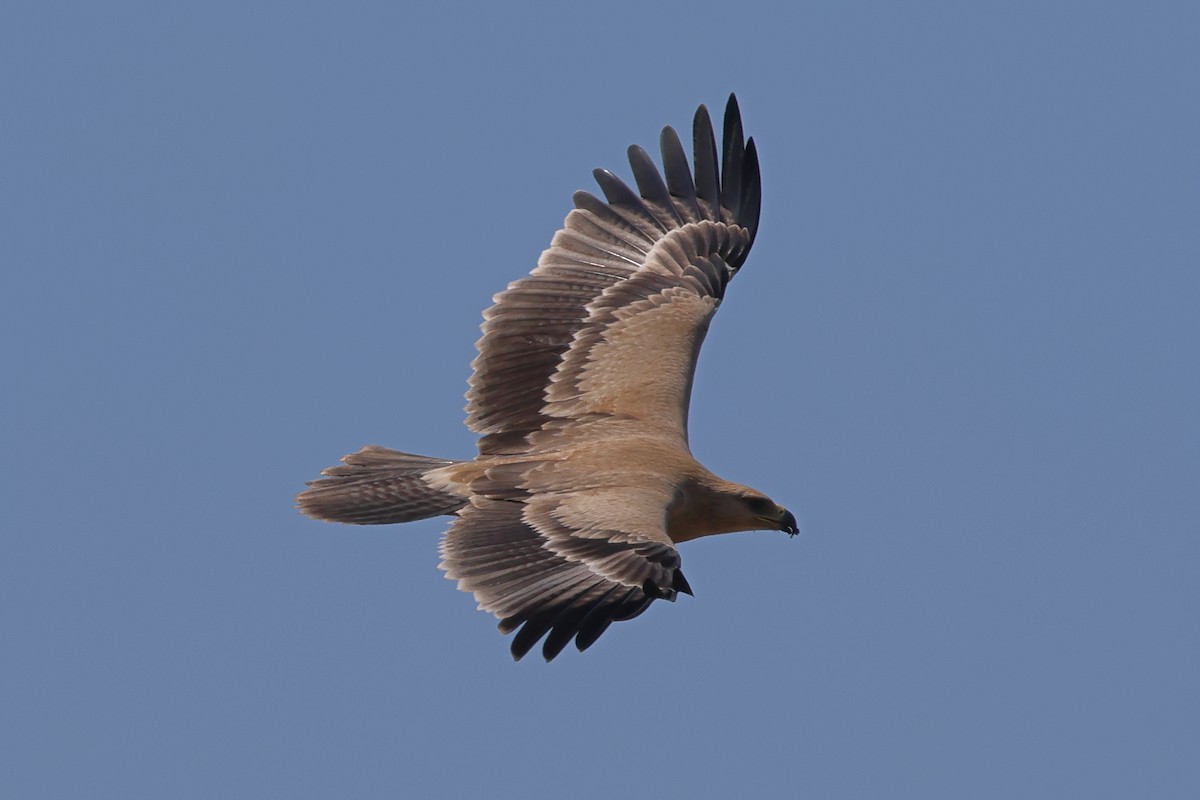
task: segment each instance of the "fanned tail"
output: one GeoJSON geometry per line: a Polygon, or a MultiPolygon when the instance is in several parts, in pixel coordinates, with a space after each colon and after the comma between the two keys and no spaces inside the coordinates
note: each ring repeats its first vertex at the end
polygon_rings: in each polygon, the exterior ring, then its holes
{"type": "Polygon", "coordinates": [[[405,522],[456,513],[466,502],[466,498],[454,493],[452,486],[444,477],[430,474],[458,462],[401,452],[378,446],[368,446],[343,458],[343,464],[321,471],[325,477],[309,482],[309,488],[296,497],[301,512],[315,519],[356,524],[387,524],[405,522]]]}

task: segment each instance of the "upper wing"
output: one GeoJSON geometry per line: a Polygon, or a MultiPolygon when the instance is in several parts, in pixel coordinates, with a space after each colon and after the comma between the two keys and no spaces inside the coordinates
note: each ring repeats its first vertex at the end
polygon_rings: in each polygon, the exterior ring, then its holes
{"type": "Polygon", "coordinates": [[[725,110],[721,167],[708,111],[700,105],[693,124],[695,177],[676,133],[668,126],[661,135],[665,181],[644,149],[629,147],[629,156],[640,197],[607,170],[593,172],[608,202],[581,191],[574,196],[575,206],[530,275],[509,285],[486,313],[467,397],[467,425],[482,435],[478,445],[482,454],[527,452],[535,447],[530,437],[556,419],[558,425],[615,417],[634,419],[686,437],[687,411],[696,359],[707,328],[728,283],[746,258],[757,228],[761,195],[759,168],[753,139],[744,143],[739,108],[732,94],[725,110]]]}
{"type": "Polygon", "coordinates": [[[519,660],[544,636],[543,656],[553,659],[573,637],[580,651],[591,645],[613,622],[638,616],[655,598],[674,600],[678,591],[691,592],[679,568],[680,557],[665,532],[666,509],[671,495],[664,490],[611,488],[598,492],[538,494],[518,503],[476,495],[453,523],[441,545],[443,571],[463,590],[473,592],[481,609],[499,616],[501,632],[508,633],[520,628],[511,645],[512,655],[519,660]]]}

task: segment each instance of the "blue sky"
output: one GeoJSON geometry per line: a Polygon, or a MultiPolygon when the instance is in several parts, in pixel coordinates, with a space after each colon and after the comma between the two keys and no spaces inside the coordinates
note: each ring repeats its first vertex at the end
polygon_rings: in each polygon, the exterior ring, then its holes
{"type": "Polygon", "coordinates": [[[1200,791],[1200,369],[1200,50],[1200,11],[1191,3],[698,3],[402,7],[395,4],[115,4],[17,4],[0,32],[4,146],[0,154],[0,350],[3,360],[0,622],[4,635],[0,781],[6,796],[55,798],[799,796],[830,798],[1195,797],[1200,791]],[[712,327],[697,375],[690,428],[694,453],[717,473],[764,490],[797,512],[804,534],[750,533],[697,542],[680,549],[695,595],[613,627],[590,652],[513,664],[492,620],[436,571],[439,520],[369,530],[311,522],[294,513],[292,495],[322,468],[367,442],[453,458],[473,453],[461,399],[481,312],[493,294],[530,269],[596,165],[627,175],[625,146],[654,144],[661,125],[686,126],[697,103],[719,107],[733,90],[760,149],[765,192],[759,240],[712,327]]]}

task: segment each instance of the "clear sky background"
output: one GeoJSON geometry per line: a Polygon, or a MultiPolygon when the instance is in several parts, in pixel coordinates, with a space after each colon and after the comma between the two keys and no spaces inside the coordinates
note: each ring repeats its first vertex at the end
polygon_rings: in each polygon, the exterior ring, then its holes
{"type": "Polygon", "coordinates": [[[0,183],[2,406],[0,793],[9,798],[786,797],[845,798],[1197,798],[1200,788],[1200,8],[1194,2],[445,4],[435,10],[390,3],[44,3],[7,5],[0,35],[3,124],[0,183]],[[749,533],[686,544],[681,551],[695,594],[614,627],[587,653],[513,663],[493,622],[435,569],[442,519],[379,529],[320,524],[297,516],[292,495],[323,468],[367,442],[452,458],[474,453],[460,410],[481,311],[494,293],[529,270],[597,165],[627,176],[626,145],[654,145],[663,124],[686,128],[698,102],[719,108],[733,90],[760,148],[765,190],[760,238],[712,327],[695,386],[691,430],[694,453],[717,473],[762,489],[798,512],[804,534],[749,533]]]}

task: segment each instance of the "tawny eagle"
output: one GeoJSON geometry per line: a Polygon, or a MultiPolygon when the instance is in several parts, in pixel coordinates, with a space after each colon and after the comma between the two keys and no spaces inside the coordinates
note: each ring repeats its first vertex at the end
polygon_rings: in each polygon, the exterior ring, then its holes
{"type": "Polygon", "coordinates": [[[707,109],[699,107],[693,123],[693,172],[677,133],[669,126],[661,132],[662,174],[642,147],[628,150],[637,193],[606,169],[593,171],[605,199],[577,191],[573,209],[529,275],[509,285],[486,312],[467,394],[467,425],[480,436],[474,460],[428,458],[372,445],[345,457],[297,497],[300,510],[312,518],[358,524],[391,524],[444,515],[455,517],[441,544],[442,570],[499,620],[502,633],[517,631],[510,650],[518,660],[544,637],[543,656],[552,660],[572,638],[580,651],[590,646],[613,622],[637,617],[656,599],[674,600],[678,592],[690,593],[676,544],[703,536],[744,530],[798,531],[794,515],[759,491],[717,477],[694,459],[688,445],[687,416],[696,360],[710,321],[752,246],[759,218],[761,191],[759,165],[753,140],[744,141],[739,108],[733,95],[726,106],[720,154],[707,109]]]}

